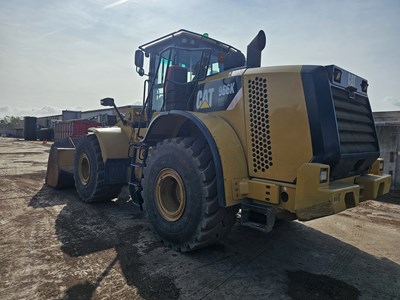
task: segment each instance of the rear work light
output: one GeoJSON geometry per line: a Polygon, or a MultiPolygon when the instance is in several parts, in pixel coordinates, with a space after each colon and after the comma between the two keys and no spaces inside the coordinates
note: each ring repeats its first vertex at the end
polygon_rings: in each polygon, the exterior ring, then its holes
{"type": "Polygon", "coordinates": [[[328,169],[324,168],[325,169],[320,169],[320,183],[324,183],[328,181],[328,169]]]}
{"type": "Polygon", "coordinates": [[[334,71],[333,78],[335,82],[340,83],[341,83],[342,71],[339,69],[335,68],[334,71]]]}
{"type": "Polygon", "coordinates": [[[385,161],[381,160],[379,162],[379,171],[383,171],[384,167],[384,162],[385,161]]]}
{"type": "Polygon", "coordinates": [[[362,92],[367,93],[368,88],[369,84],[368,85],[367,81],[363,80],[361,84],[362,92]]]}

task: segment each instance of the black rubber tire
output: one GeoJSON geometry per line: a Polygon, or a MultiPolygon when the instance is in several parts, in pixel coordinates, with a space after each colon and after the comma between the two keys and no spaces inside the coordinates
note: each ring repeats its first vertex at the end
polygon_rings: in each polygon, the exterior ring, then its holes
{"type": "Polygon", "coordinates": [[[175,250],[185,252],[204,247],[218,241],[228,233],[236,221],[236,214],[239,207],[222,207],[218,205],[215,167],[208,144],[201,140],[194,138],[176,138],[165,140],[154,147],[150,152],[143,173],[142,185],[143,189],[142,194],[149,219],[154,229],[164,243],[175,250]],[[186,202],[183,213],[178,220],[170,221],[166,220],[160,213],[156,203],[156,184],[159,173],[166,169],[174,169],[182,179],[184,188],[186,192],[186,202]]]}
{"type": "Polygon", "coordinates": [[[99,143],[95,135],[91,134],[81,138],[77,144],[75,153],[74,166],[74,180],[76,189],[82,201],[88,203],[108,201],[115,198],[119,195],[122,185],[118,184],[104,184],[105,171],[104,164],[99,143]],[[81,180],[79,174],[80,156],[85,155],[91,170],[88,175],[88,181],[85,185],[81,180]]]}

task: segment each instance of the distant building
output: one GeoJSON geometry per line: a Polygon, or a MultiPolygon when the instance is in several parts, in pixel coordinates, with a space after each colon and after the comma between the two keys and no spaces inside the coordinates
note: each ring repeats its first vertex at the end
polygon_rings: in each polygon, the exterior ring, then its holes
{"type": "Polygon", "coordinates": [[[23,128],[1,128],[0,131],[0,136],[4,137],[8,137],[23,138],[24,136],[23,128]]]}
{"type": "MultiPolygon", "coordinates": [[[[61,115],[54,115],[42,117],[37,118],[38,129],[43,128],[54,128],[54,123],[61,121],[65,121],[75,119],[84,119],[97,121],[106,126],[113,126],[118,121],[118,117],[114,109],[115,108],[103,108],[105,109],[100,109],[84,111],[78,111],[64,110],[61,115]]],[[[139,106],[128,105],[126,106],[117,107],[123,115],[125,113],[130,109],[139,106]]]]}
{"type": "Polygon", "coordinates": [[[381,157],[385,159],[384,172],[392,175],[392,189],[400,189],[400,158],[399,160],[400,152],[400,111],[391,111],[389,112],[377,112],[373,113],[378,136],[379,141],[380,145],[380,149],[381,157]]]}

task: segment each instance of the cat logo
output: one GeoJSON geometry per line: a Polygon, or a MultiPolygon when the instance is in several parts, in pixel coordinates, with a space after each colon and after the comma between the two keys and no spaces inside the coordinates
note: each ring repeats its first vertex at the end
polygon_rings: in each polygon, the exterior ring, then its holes
{"type": "Polygon", "coordinates": [[[214,88],[208,88],[210,89],[199,90],[197,94],[196,103],[197,110],[198,109],[204,109],[212,107],[212,102],[213,98],[214,88]]]}
{"type": "Polygon", "coordinates": [[[207,100],[203,100],[201,103],[200,109],[205,109],[210,108],[210,106],[207,100]]]}

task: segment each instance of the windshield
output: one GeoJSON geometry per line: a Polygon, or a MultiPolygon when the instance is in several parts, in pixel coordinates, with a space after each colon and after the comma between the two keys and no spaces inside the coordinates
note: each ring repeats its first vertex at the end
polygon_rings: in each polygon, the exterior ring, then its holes
{"type": "Polygon", "coordinates": [[[157,57],[158,65],[152,92],[152,111],[159,111],[163,110],[165,86],[169,72],[173,73],[167,70],[175,70],[179,68],[179,77],[169,78],[170,81],[179,84],[184,84],[204,79],[205,76],[219,72],[218,66],[210,60],[211,53],[211,49],[192,49],[172,47],[165,50],[157,57]]]}

